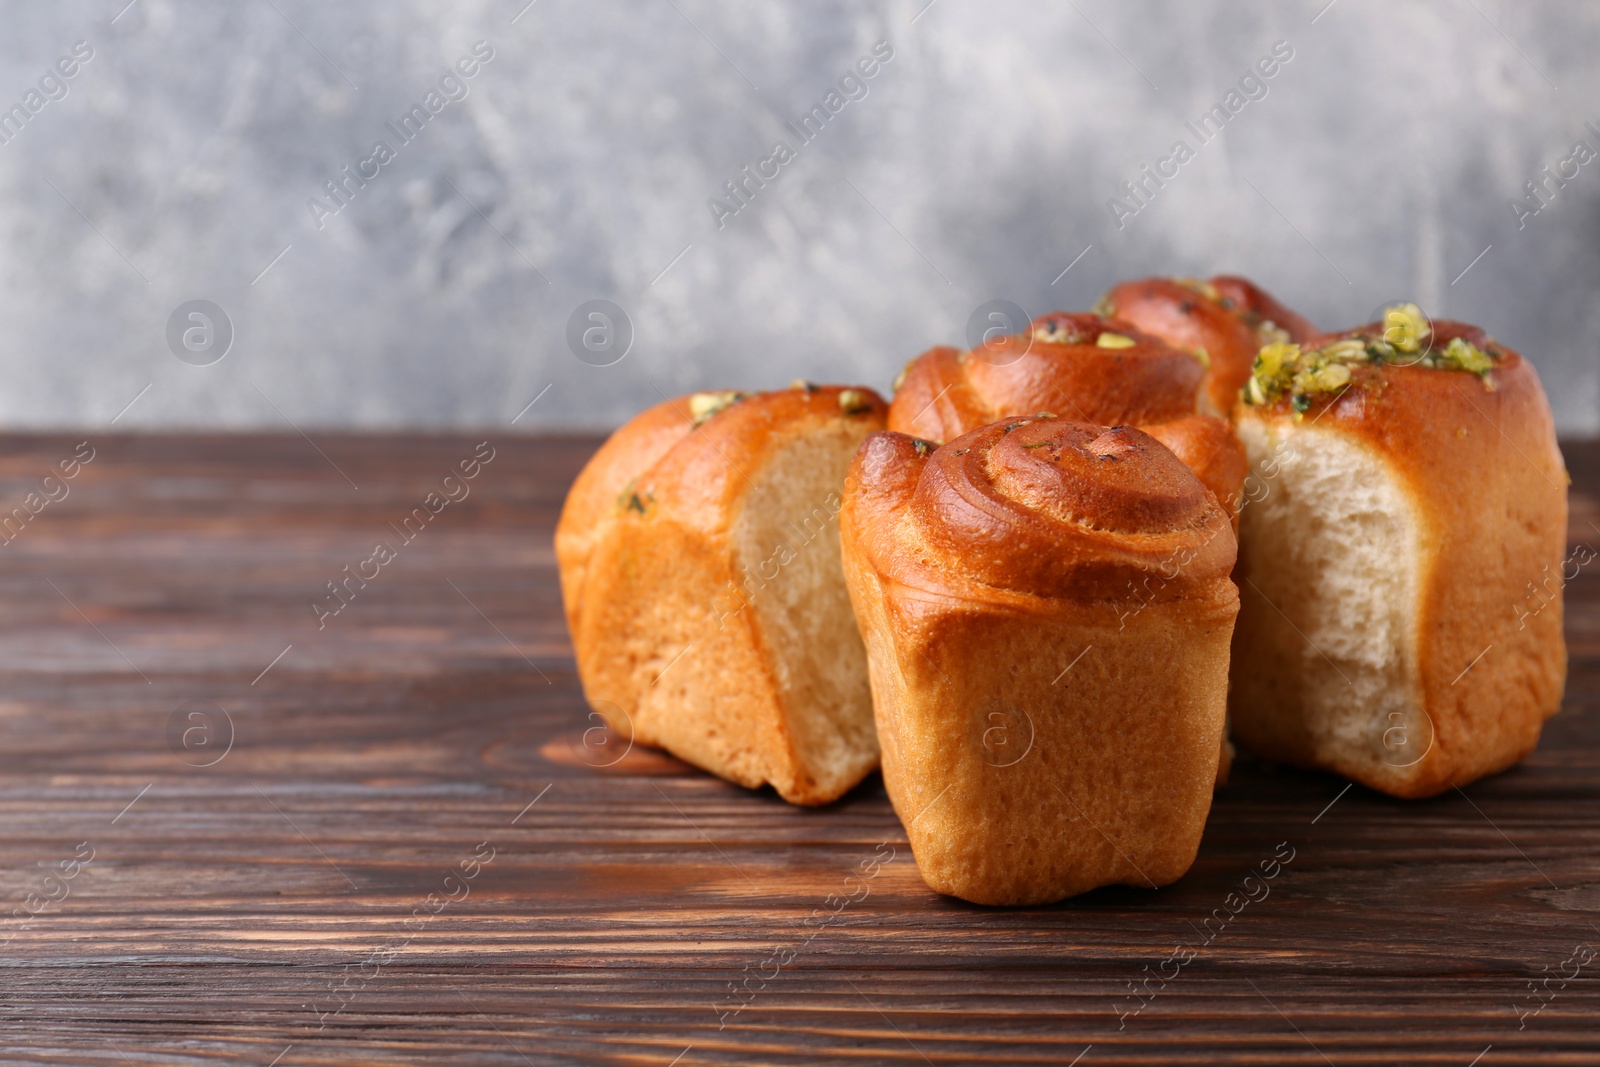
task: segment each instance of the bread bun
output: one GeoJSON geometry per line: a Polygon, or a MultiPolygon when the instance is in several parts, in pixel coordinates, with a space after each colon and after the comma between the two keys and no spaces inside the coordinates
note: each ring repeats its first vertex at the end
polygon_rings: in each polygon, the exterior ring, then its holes
{"type": "Polygon", "coordinates": [[[863,437],[883,427],[886,404],[871,389],[804,386],[762,394],[698,393],[650,408],[611,437],[576,480],[556,530],[556,549],[566,610],[585,696],[614,730],[749,788],[770,782],[783,798],[797,804],[826,804],[854,786],[877,765],[877,751],[864,651],[844,588],[836,523],[846,469],[863,437]]]}
{"type": "Polygon", "coordinates": [[[906,365],[887,417],[890,429],[939,444],[999,420],[1044,412],[1099,425],[1137,425],[1174,450],[1226,504],[1236,509],[1246,468],[1244,456],[1224,420],[1195,414],[1206,369],[1200,359],[1134,327],[1091,313],[1055,312],[1033,320],[1027,333],[1009,336],[968,352],[936,346],[906,365]]]}
{"type": "Polygon", "coordinates": [[[1412,305],[1393,308],[1386,321],[1317,339],[1310,347],[1282,344],[1264,347],[1234,417],[1261,491],[1242,512],[1241,611],[1233,649],[1231,710],[1234,733],[1242,747],[1284,762],[1330,770],[1397,797],[1427,797],[1513,765],[1535,748],[1543,722],[1560,707],[1566,664],[1559,579],[1549,603],[1528,594],[1561,568],[1565,542],[1568,481],[1547,401],[1531,363],[1473,326],[1441,320],[1429,324],[1412,305]]]}
{"type": "Polygon", "coordinates": [[[1203,354],[1210,368],[1205,381],[1203,411],[1225,416],[1231,412],[1239,390],[1249,378],[1256,351],[1268,342],[1302,342],[1317,333],[1312,324],[1243,277],[1217,276],[1207,280],[1156,277],[1124,282],[1111,289],[1096,307],[1098,311],[1128,323],[1183,350],[1203,354]]]}
{"type": "Polygon", "coordinates": [[[868,652],[886,786],[927,884],[938,891],[983,904],[1039,904],[1106,884],[1163,885],[1181,877],[1193,860],[1209,808],[1224,720],[1227,652],[1239,595],[1227,577],[1237,550],[1228,514],[1190,471],[1152,437],[1132,427],[1111,428],[1044,416],[1002,421],[939,446],[893,431],[869,436],[852,465],[841,522],[847,583],[868,652]]]}

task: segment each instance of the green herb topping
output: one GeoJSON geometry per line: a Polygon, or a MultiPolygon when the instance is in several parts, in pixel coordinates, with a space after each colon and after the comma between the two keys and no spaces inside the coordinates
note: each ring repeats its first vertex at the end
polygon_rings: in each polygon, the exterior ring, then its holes
{"type": "Polygon", "coordinates": [[[648,491],[642,494],[636,491],[636,480],[628,483],[618,497],[617,504],[619,512],[626,512],[631,511],[641,515],[645,514],[649,505],[654,503],[654,495],[648,491]]]}
{"type": "Polygon", "coordinates": [[[1492,344],[1486,351],[1458,336],[1441,348],[1431,346],[1432,328],[1427,318],[1415,304],[1397,304],[1385,310],[1379,337],[1359,336],[1337,340],[1309,350],[1288,341],[1277,341],[1262,346],[1254,363],[1252,375],[1243,391],[1244,402],[1256,406],[1268,405],[1287,392],[1296,413],[1307,411],[1317,395],[1341,393],[1351,382],[1353,366],[1384,364],[1466,371],[1486,379],[1500,353],[1492,344]]]}

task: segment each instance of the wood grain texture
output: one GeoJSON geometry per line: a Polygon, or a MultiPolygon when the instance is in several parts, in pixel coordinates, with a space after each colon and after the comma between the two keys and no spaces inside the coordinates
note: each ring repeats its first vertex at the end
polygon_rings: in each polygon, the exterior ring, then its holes
{"type": "MultiPolygon", "coordinates": [[[[922,885],[876,776],[830,809],[807,811],[712,780],[662,755],[593,750],[559,608],[550,533],[564,492],[595,440],[505,437],[463,501],[450,504],[320,631],[310,604],[422,500],[482,438],[317,435],[324,458],[301,436],[95,437],[95,459],[0,551],[0,915],[68,891],[29,919],[0,925],[0,1062],[72,1064],[869,1064],[1326,1064],[1600,1063],[1600,958],[1564,983],[1554,977],[1579,945],[1600,945],[1600,560],[1567,587],[1571,674],[1565,707],[1524,767],[1429,802],[1397,802],[1333,778],[1242,762],[1218,797],[1194,871],[1163,891],[1104,890],[1052,907],[994,911],[935,896],[922,885]],[[1134,1017],[1129,986],[1159,967],[1282,841],[1295,858],[1134,1017]],[[209,768],[226,732],[218,711],[184,749],[188,710],[225,710],[233,745],[209,768]],[[1531,1016],[1529,981],[1549,978],[1542,1011],[1531,1016]],[[94,858],[64,882],[61,864],[88,847],[94,858]],[[736,1016],[729,985],[760,989],[736,1016]],[[888,851],[875,876],[845,880],[888,851]]],[[[18,505],[80,437],[0,437],[0,511],[18,505]]],[[[1567,445],[1574,481],[1570,540],[1600,548],[1600,447],[1567,445]]]]}

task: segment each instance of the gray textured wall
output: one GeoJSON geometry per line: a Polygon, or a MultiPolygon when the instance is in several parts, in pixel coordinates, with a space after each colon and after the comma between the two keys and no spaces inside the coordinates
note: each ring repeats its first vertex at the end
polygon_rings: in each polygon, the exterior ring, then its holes
{"type": "Polygon", "coordinates": [[[1087,307],[1114,279],[1148,273],[1246,272],[1325,326],[1353,324],[1389,298],[1414,297],[1431,313],[1476,321],[1535,360],[1567,433],[1600,429],[1600,160],[1588,164],[1521,224],[1507,202],[1581,140],[1600,151],[1600,7],[1567,2],[1336,0],[1183,3],[927,1],[736,3],[731,0],[500,1],[100,0],[8,6],[0,46],[0,108],[21,104],[28,121],[0,147],[1,420],[11,426],[105,425],[137,396],[117,426],[359,427],[504,425],[547,387],[517,427],[612,426],[663,394],[698,387],[766,387],[804,376],[886,386],[904,360],[934,342],[958,341],[975,306],[1001,296],[1033,312],[1087,307]],[[626,358],[603,368],[576,359],[565,338],[574,308],[599,297],[625,308],[635,335],[626,358]],[[169,351],[168,318],[193,298],[220,305],[235,334],[225,359],[192,367],[169,351]],[[894,54],[809,144],[786,130],[882,39],[894,54]],[[407,145],[388,129],[481,39],[494,53],[407,145]],[[1206,144],[1184,126],[1218,102],[1280,40],[1294,55],[1206,144]],[[1194,157],[1119,229],[1106,202],[1182,138],[1194,157]],[[707,201],[782,139],[795,155],[721,228],[707,201]],[[307,207],[343,165],[360,166],[382,139],[394,154],[336,215],[307,207]],[[47,76],[80,40],[94,55],[60,85],[47,76]]]}

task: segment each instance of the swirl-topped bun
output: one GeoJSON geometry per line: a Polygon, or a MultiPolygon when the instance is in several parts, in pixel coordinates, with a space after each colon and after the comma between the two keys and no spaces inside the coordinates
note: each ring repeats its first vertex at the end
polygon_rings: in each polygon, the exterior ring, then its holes
{"type": "Polygon", "coordinates": [[[935,347],[908,364],[890,407],[890,428],[941,443],[1003,418],[1040,411],[1053,411],[1064,417],[1102,425],[1158,423],[1193,414],[1205,367],[1194,357],[1132,327],[1089,313],[1054,312],[1034,320],[1027,333],[1008,336],[965,353],[949,347],[935,347]]]}
{"type": "Polygon", "coordinates": [[[1223,729],[1227,648],[1239,595],[1228,578],[1237,551],[1229,514],[1189,469],[1153,437],[1133,427],[1084,424],[1045,414],[985,426],[941,446],[891,431],[869,436],[853,463],[840,522],[847,581],[868,652],[886,785],[929,886],[983,904],[1043,903],[1110,883],[1163,884],[1179,877],[1192,861],[1210,801],[1223,729]],[[1001,752],[993,745],[1000,722],[1015,730],[1018,744],[1001,752]]]}
{"type": "Polygon", "coordinates": [[[1121,283],[1104,295],[1096,310],[1129,323],[1182,349],[1203,355],[1210,368],[1205,385],[1205,410],[1226,416],[1248,378],[1257,349],[1273,342],[1301,342],[1317,334],[1312,324],[1243,277],[1218,276],[1206,281],[1187,278],[1152,277],[1121,283]]]}
{"type": "Polygon", "coordinates": [[[1009,336],[968,352],[937,346],[908,364],[889,410],[889,428],[940,444],[993,422],[1044,412],[1092,424],[1139,426],[1173,450],[1227,506],[1236,507],[1246,468],[1245,459],[1225,421],[1196,413],[1206,369],[1200,359],[1128,324],[1091,313],[1054,312],[1033,320],[1027,333],[1009,336]]]}
{"type": "Polygon", "coordinates": [[[926,570],[924,552],[906,550],[905,540],[962,558],[962,580],[1035,596],[1060,597],[1093,595],[1139,580],[1188,547],[1193,554],[1183,570],[1187,577],[1226,577],[1236,551],[1227,514],[1188,469],[1152,437],[1129,426],[1106,428],[1043,415],[989,425],[923,455],[914,439],[891,433],[874,434],[862,448],[858,472],[863,486],[880,482],[890,467],[901,467],[900,478],[916,477],[915,487],[887,505],[883,520],[899,519],[899,545],[885,544],[873,555],[884,572],[911,586],[938,580],[947,569],[926,570]]]}

